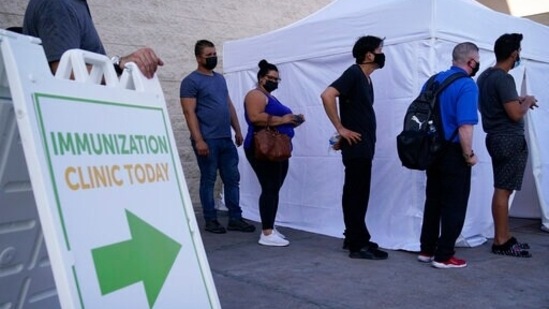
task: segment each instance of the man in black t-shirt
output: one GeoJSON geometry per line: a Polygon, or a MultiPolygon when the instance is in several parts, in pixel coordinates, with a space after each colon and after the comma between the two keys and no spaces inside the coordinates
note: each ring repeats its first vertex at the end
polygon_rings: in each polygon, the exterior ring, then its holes
{"type": "Polygon", "coordinates": [[[520,257],[530,257],[528,244],[518,242],[510,233],[508,218],[509,200],[514,190],[520,190],[527,161],[528,150],[524,134],[524,117],[529,110],[537,106],[537,100],[532,96],[518,96],[514,79],[508,72],[520,64],[520,58],[522,34],[513,33],[500,36],[495,42],[494,51],[496,58],[496,65],[485,70],[479,77],[477,81],[479,89],[479,107],[482,117],[483,130],[487,133],[486,140],[487,149],[491,157],[494,181],[494,190],[492,202],[492,212],[494,223],[494,238],[492,248],[492,253],[520,257]]]}
{"type": "Polygon", "coordinates": [[[376,119],[373,107],[374,97],[372,82],[369,76],[377,69],[381,69],[385,62],[385,56],[382,52],[383,44],[383,39],[372,36],[363,36],[357,40],[353,48],[352,53],[357,63],[350,67],[322,93],[321,97],[327,115],[341,137],[338,147],[342,152],[342,157],[345,168],[345,176],[342,201],[343,215],[346,230],[345,234],[350,252],[349,257],[355,258],[379,260],[388,258],[387,253],[379,249],[377,244],[370,241],[371,237],[365,223],[365,218],[369,200],[370,192],[372,162],[375,150],[376,134],[376,119]],[[336,99],[339,98],[339,115],[336,99]]]}

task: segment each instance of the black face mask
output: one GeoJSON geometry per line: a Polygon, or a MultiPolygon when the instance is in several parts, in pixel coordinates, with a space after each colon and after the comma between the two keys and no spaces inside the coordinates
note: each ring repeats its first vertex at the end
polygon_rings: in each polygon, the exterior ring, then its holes
{"type": "Polygon", "coordinates": [[[270,93],[278,88],[278,82],[274,82],[270,80],[267,80],[263,86],[266,91],[270,93]]]}
{"type": "Polygon", "coordinates": [[[517,59],[516,57],[514,64],[513,65],[513,69],[518,67],[520,65],[521,61],[520,55],[517,55],[517,59]]]}
{"type": "Polygon", "coordinates": [[[384,67],[386,58],[384,53],[380,53],[378,54],[374,53],[374,57],[375,55],[373,62],[377,64],[378,65],[380,69],[384,67]]]}
{"type": "Polygon", "coordinates": [[[212,70],[216,67],[217,63],[217,56],[212,56],[214,57],[210,57],[206,58],[206,64],[204,66],[206,69],[211,70],[212,70]]]}
{"type": "Polygon", "coordinates": [[[479,70],[480,68],[480,62],[478,62],[474,61],[476,62],[476,66],[472,68],[472,71],[470,75],[472,77],[474,77],[479,70]]]}

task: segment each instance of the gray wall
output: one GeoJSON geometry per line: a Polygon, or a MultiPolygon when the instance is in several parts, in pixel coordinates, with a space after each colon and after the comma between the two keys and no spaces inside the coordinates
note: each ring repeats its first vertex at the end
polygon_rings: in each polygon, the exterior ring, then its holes
{"type": "MultiPolygon", "coordinates": [[[[182,164],[193,202],[198,203],[199,173],[188,137],[189,135],[179,102],[179,85],[182,78],[196,68],[194,53],[194,43],[200,39],[208,39],[216,44],[218,53],[222,56],[222,46],[225,41],[257,35],[285,26],[313,13],[331,2],[331,0],[308,0],[304,1],[286,0],[273,1],[261,0],[204,0],[200,1],[180,0],[141,0],[129,1],[92,0],[88,1],[95,24],[109,56],[127,54],[140,47],[148,46],[153,48],[166,64],[158,73],[164,92],[182,164]]],[[[1,0],[0,5],[0,28],[22,25],[24,13],[28,0],[1,0]]],[[[246,128],[241,124],[244,134],[246,128]]],[[[218,70],[223,68],[220,62],[218,70]]]]}

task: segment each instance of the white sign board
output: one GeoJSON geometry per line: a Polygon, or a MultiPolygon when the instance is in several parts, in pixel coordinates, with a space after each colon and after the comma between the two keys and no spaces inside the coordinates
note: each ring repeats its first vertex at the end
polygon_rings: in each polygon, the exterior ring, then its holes
{"type": "Polygon", "coordinates": [[[219,308],[219,302],[198,229],[176,147],[163,95],[157,79],[147,80],[134,65],[118,80],[107,57],[76,50],[64,54],[56,79],[51,75],[41,47],[24,36],[7,36],[0,33],[2,60],[6,71],[22,143],[61,305],[65,308],[219,308]],[[89,74],[84,63],[90,64],[94,67],[89,74]],[[75,80],[67,79],[72,74],[75,80]]]}

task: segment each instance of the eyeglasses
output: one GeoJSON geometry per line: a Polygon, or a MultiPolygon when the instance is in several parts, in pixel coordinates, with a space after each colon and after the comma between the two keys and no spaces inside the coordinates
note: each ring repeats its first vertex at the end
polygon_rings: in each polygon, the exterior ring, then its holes
{"type": "Polygon", "coordinates": [[[265,75],[265,77],[269,80],[277,82],[281,82],[281,79],[277,77],[269,75],[265,75]]]}

